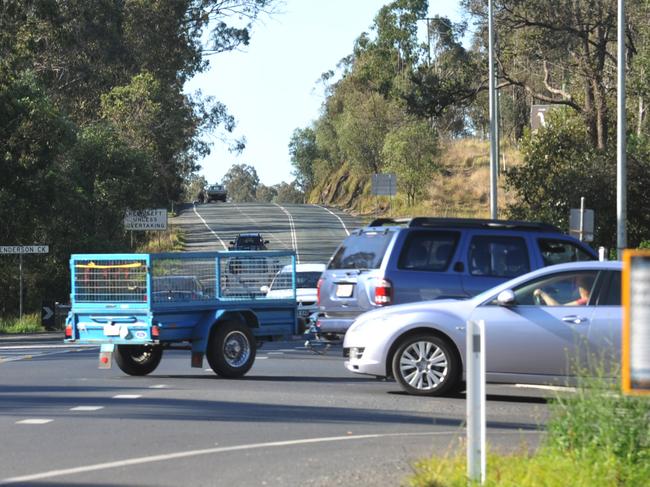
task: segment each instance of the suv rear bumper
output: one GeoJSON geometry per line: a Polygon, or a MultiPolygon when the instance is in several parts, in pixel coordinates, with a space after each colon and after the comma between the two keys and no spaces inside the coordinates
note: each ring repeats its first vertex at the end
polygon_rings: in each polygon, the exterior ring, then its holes
{"type": "Polygon", "coordinates": [[[333,318],[319,317],[317,322],[317,326],[320,332],[325,333],[345,334],[348,329],[356,319],[352,318],[347,318],[343,319],[339,318],[333,318]]]}

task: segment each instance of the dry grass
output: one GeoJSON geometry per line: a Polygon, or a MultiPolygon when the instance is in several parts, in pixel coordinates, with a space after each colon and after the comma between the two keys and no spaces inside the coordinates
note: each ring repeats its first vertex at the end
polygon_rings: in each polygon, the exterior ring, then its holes
{"type": "MultiPolygon", "coordinates": [[[[408,205],[405,196],[399,194],[393,198],[383,197],[378,198],[371,195],[370,178],[357,174],[344,164],[323,183],[313,191],[310,197],[310,202],[322,202],[347,209],[360,216],[370,218],[376,215],[397,217],[408,216],[465,217],[486,218],[490,217],[490,190],[489,145],[486,140],[468,138],[448,142],[442,146],[439,160],[440,170],[433,173],[422,183],[426,187],[425,196],[413,205],[408,205]]],[[[501,174],[498,180],[498,205],[500,218],[506,217],[502,210],[514,199],[514,195],[507,194],[503,187],[503,167],[507,168],[520,164],[521,156],[515,147],[503,147],[500,159],[501,174]]]]}

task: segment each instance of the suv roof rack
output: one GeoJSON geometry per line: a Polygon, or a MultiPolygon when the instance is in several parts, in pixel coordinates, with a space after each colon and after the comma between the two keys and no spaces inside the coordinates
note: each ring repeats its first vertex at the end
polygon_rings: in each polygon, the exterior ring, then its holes
{"type": "Polygon", "coordinates": [[[411,218],[378,218],[371,221],[367,226],[369,227],[392,226],[405,226],[409,225],[412,220],[411,218]]]}
{"type": "Polygon", "coordinates": [[[541,222],[533,222],[510,220],[484,219],[460,218],[442,218],[420,217],[411,218],[408,224],[409,227],[436,227],[453,226],[469,228],[494,228],[524,230],[534,231],[561,232],[559,228],[553,225],[541,222]]]}

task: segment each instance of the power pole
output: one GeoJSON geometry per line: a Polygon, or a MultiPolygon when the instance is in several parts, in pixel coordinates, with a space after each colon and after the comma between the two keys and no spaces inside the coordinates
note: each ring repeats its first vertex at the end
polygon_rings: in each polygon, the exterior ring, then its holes
{"type": "Polygon", "coordinates": [[[490,126],[490,214],[492,219],[497,219],[497,168],[498,160],[496,126],[497,122],[496,109],[496,94],[495,83],[494,60],[494,37],[493,14],[493,0],[489,0],[488,5],[489,57],[489,104],[490,126]]]}

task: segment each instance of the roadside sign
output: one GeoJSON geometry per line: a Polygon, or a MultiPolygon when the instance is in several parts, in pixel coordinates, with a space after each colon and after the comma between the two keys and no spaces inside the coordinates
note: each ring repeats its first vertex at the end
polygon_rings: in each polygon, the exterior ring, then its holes
{"type": "Polygon", "coordinates": [[[15,245],[13,246],[0,246],[0,254],[38,254],[49,253],[49,245],[29,245],[25,246],[15,245]]]}
{"type": "Polygon", "coordinates": [[[29,245],[25,246],[21,245],[5,246],[0,246],[0,254],[8,255],[15,254],[19,254],[19,316],[22,320],[23,312],[23,254],[44,254],[49,253],[49,245],[34,245],[29,245]]]}
{"type": "Polygon", "coordinates": [[[44,328],[49,329],[54,329],[55,325],[55,306],[56,306],[54,301],[42,301],[41,318],[41,324],[44,328]]]}
{"type": "Polygon", "coordinates": [[[547,126],[546,116],[548,112],[552,107],[552,105],[531,105],[531,111],[530,120],[531,130],[534,132],[541,128],[543,128],[547,126]]]}
{"type": "Polygon", "coordinates": [[[392,196],[396,195],[397,189],[397,179],[395,173],[390,173],[386,174],[372,174],[372,195],[381,196],[392,196]]]}
{"type": "Polygon", "coordinates": [[[582,241],[591,242],[594,240],[594,211],[591,209],[571,209],[569,222],[570,234],[582,241]],[[582,228],[581,225],[581,211],[582,213],[582,228]]]}
{"type": "Polygon", "coordinates": [[[650,395],[650,250],[633,250],[625,249],[623,255],[622,295],[623,311],[622,360],[622,386],[624,394],[631,394],[635,395],[646,394],[650,395]]]}
{"type": "Polygon", "coordinates": [[[124,226],[126,230],[163,231],[167,229],[167,209],[163,208],[159,209],[127,210],[124,220],[124,226]]]}

